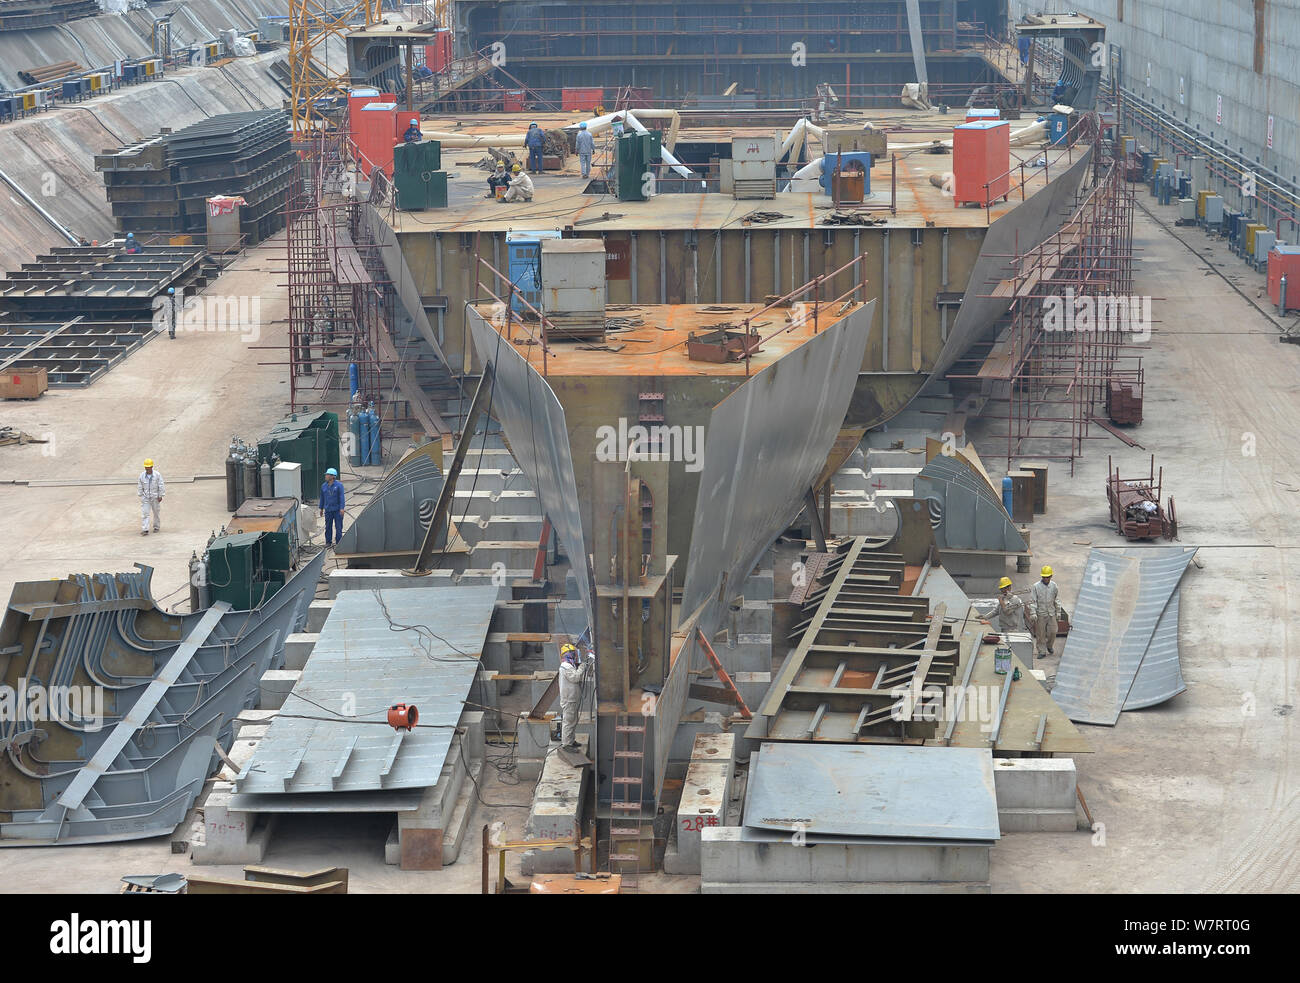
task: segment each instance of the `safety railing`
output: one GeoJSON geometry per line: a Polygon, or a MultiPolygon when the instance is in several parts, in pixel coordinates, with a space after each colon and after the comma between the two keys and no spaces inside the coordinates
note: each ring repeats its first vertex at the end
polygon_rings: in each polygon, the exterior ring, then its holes
{"type": "Polygon", "coordinates": [[[1299,227],[1300,199],[1276,181],[1256,170],[1243,166],[1241,162],[1219,148],[1207,135],[1186,129],[1177,121],[1154,109],[1124,90],[1118,102],[1121,122],[1127,121],[1148,133],[1159,147],[1168,146],[1175,157],[1204,156],[1209,174],[1228,188],[1236,189],[1241,210],[1258,211],[1277,232],[1281,242],[1281,228],[1284,223],[1299,227]],[[1255,195],[1248,199],[1254,204],[1246,206],[1247,177],[1253,178],[1255,195]]]}
{"type": "MultiPolygon", "coordinates": [[[[1029,196],[1026,189],[1031,176],[1026,172],[1042,170],[1044,177],[1044,187],[1050,182],[1050,168],[1054,162],[1059,166],[1063,157],[1068,165],[1073,163],[1073,149],[1087,135],[1097,132],[1095,128],[1101,126],[1096,113],[1072,114],[1065,136],[1060,144],[1049,144],[1046,150],[1040,154],[1035,154],[1033,162],[1023,161],[991,179],[983,184],[985,199],[982,206],[985,210],[987,223],[992,224],[991,209],[994,202],[1008,199],[1018,187],[1022,202],[1029,196]],[[1005,193],[993,195],[991,190],[1002,183],[1003,179],[1007,180],[1008,187],[1005,193]],[[1011,187],[1011,176],[1019,173],[1019,179],[1015,187],[1011,187]],[[1061,148],[1052,158],[1052,149],[1055,145],[1061,148]]],[[[1050,130],[1045,136],[1050,140],[1050,130]]]]}
{"type": "Polygon", "coordinates": [[[744,328],[745,373],[748,378],[751,374],[751,353],[767,341],[806,325],[810,319],[806,311],[802,317],[792,319],[788,323],[751,343],[754,333],[754,322],[766,314],[791,306],[812,293],[811,321],[814,335],[819,332],[819,321],[822,306],[831,307],[846,302],[852,294],[860,293],[864,302],[866,297],[866,281],[864,255],[860,254],[841,267],[829,273],[823,273],[797,289],[772,301],[760,310],[746,317],[743,322],[744,328]],[[857,278],[849,290],[835,298],[823,301],[820,296],[823,286],[851,268],[855,268],[857,278]]]}
{"type": "MultiPolygon", "coordinates": [[[[514,334],[513,327],[517,322],[530,345],[539,345],[542,357],[542,374],[547,377],[550,348],[549,333],[555,326],[543,313],[526,300],[510,277],[500,272],[482,257],[478,257],[478,264],[496,279],[497,284],[504,283],[506,298],[502,298],[479,278],[478,285],[490,299],[494,301],[502,313],[501,322],[494,321],[494,327],[503,334],[504,340],[513,345],[514,334]],[[536,317],[539,330],[535,333],[522,317],[515,321],[515,305],[516,301],[527,312],[536,317]]],[[[531,364],[531,359],[527,353],[524,359],[531,364]]]]}

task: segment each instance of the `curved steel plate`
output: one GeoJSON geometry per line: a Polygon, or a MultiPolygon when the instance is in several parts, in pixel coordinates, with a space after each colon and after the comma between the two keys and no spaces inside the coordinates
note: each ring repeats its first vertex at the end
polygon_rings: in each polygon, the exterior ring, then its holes
{"type": "Polygon", "coordinates": [[[681,611],[684,616],[700,611],[699,625],[709,638],[721,622],[728,592],[734,593],[771,543],[804,508],[804,498],[825,465],[852,398],[871,331],[875,300],[868,302],[742,384],[713,409],[709,420],[681,611]]]}
{"type": "Polygon", "coordinates": [[[472,307],[468,309],[471,332],[480,363],[494,366],[495,378],[491,394],[490,415],[501,424],[513,457],[532,483],[544,515],[548,517],[571,562],[588,625],[592,624],[592,589],[567,424],[563,408],[545,379],[472,307]]]}
{"type": "Polygon", "coordinates": [[[1073,721],[1113,726],[1122,710],[1150,706],[1168,699],[1185,689],[1177,659],[1177,605],[1170,605],[1181,578],[1196,550],[1177,547],[1133,547],[1116,550],[1091,549],[1051,696],[1073,721]]]}

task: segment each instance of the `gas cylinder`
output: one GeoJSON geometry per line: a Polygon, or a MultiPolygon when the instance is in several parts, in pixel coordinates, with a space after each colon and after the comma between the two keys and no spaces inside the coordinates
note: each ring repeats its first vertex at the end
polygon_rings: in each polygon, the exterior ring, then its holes
{"type": "Polygon", "coordinates": [[[189,593],[191,612],[196,612],[200,610],[199,580],[199,570],[200,562],[195,551],[193,551],[189,564],[189,593]]]}
{"type": "Polygon", "coordinates": [[[359,440],[359,463],[363,465],[368,464],[371,454],[370,444],[369,409],[364,409],[358,414],[359,440]]]}
{"type": "Polygon", "coordinates": [[[227,510],[233,513],[238,508],[240,501],[241,463],[236,451],[233,440],[225,462],[226,480],[226,490],[227,510]]]}
{"type": "Polygon", "coordinates": [[[274,496],[272,476],[272,466],[270,460],[263,460],[260,467],[259,488],[262,497],[270,498],[274,496]]]}
{"type": "Polygon", "coordinates": [[[359,371],[356,363],[352,361],[349,365],[350,399],[356,400],[359,389],[359,371]]]}
{"type": "Polygon", "coordinates": [[[369,444],[371,453],[369,464],[378,466],[382,463],[382,449],[379,426],[379,417],[372,404],[369,408],[370,440],[369,444]]]}
{"type": "Polygon", "coordinates": [[[244,466],[244,458],[242,454],[237,452],[233,457],[234,465],[233,463],[234,472],[233,479],[235,490],[235,504],[232,512],[238,509],[245,499],[244,466]]]}
{"type": "Polygon", "coordinates": [[[361,410],[357,403],[353,402],[349,407],[347,414],[347,423],[350,436],[349,446],[347,447],[349,464],[355,468],[361,464],[361,435],[359,419],[361,410]]]}
{"type": "Polygon", "coordinates": [[[244,459],[244,494],[245,500],[258,497],[258,466],[255,454],[251,454],[244,459]]]}

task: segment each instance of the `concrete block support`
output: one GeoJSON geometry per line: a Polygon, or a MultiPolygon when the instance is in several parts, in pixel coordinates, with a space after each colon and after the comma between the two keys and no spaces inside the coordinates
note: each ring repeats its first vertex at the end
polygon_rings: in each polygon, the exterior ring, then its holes
{"type": "Polygon", "coordinates": [[[316,633],[304,633],[290,633],[286,638],[284,646],[284,669],[292,671],[300,671],[305,668],[306,663],[319,637],[316,633]]]}
{"type": "Polygon", "coordinates": [[[282,708],[291,691],[301,677],[301,671],[295,670],[268,670],[261,678],[259,692],[259,708],[277,710],[282,708]]]}
{"type": "Polygon", "coordinates": [[[1077,827],[1076,799],[1077,774],[1074,762],[1071,758],[999,758],[994,760],[994,774],[1000,826],[1003,833],[1017,832],[1074,831],[1077,827]]]}
{"type": "Polygon", "coordinates": [[[670,844],[664,858],[664,871],[671,874],[700,874],[701,833],[704,828],[726,825],[728,807],[731,800],[736,740],[732,733],[697,735],[692,750],[692,756],[686,772],[676,817],[675,844],[670,844]]]}
{"type": "MultiPolygon", "coordinates": [[[[556,753],[546,758],[534,795],[532,807],[525,825],[525,839],[572,839],[580,833],[582,824],[582,804],[591,769],[586,766],[574,767],[556,753]]],[[[521,855],[521,870],[527,877],[539,873],[573,873],[575,869],[575,850],[562,849],[528,850],[521,855]]],[[[589,738],[585,735],[577,737],[583,754],[587,753],[589,738]]]]}
{"type": "Polygon", "coordinates": [[[192,862],[202,865],[245,864],[261,863],[265,856],[275,816],[231,811],[229,805],[235,787],[230,782],[214,782],[199,806],[196,821],[201,823],[201,831],[196,828],[190,837],[192,862]]]}
{"type": "Polygon", "coordinates": [[[319,633],[332,610],[334,602],[330,600],[314,600],[309,605],[305,630],[314,633],[319,633]]]}

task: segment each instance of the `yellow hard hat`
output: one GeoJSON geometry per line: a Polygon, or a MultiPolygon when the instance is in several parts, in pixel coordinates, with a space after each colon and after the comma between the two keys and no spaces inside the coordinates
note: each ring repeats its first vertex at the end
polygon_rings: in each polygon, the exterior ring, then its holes
{"type": "Polygon", "coordinates": [[[144,459],[144,467],[151,467],[154,465],[154,461],[150,458],[144,459]]]}
{"type": "Polygon", "coordinates": [[[1012,580],[1008,577],[1003,577],[1000,581],[998,586],[1000,590],[1001,589],[1006,588],[1012,586],[1012,580]]]}
{"type": "Polygon", "coordinates": [[[513,165],[512,170],[514,172],[520,172],[522,169],[520,164],[517,163],[513,165]]]}
{"type": "Polygon", "coordinates": [[[1053,568],[1049,565],[1044,565],[1041,569],[1041,576],[1045,577],[1049,577],[1053,576],[1053,568]]]}

